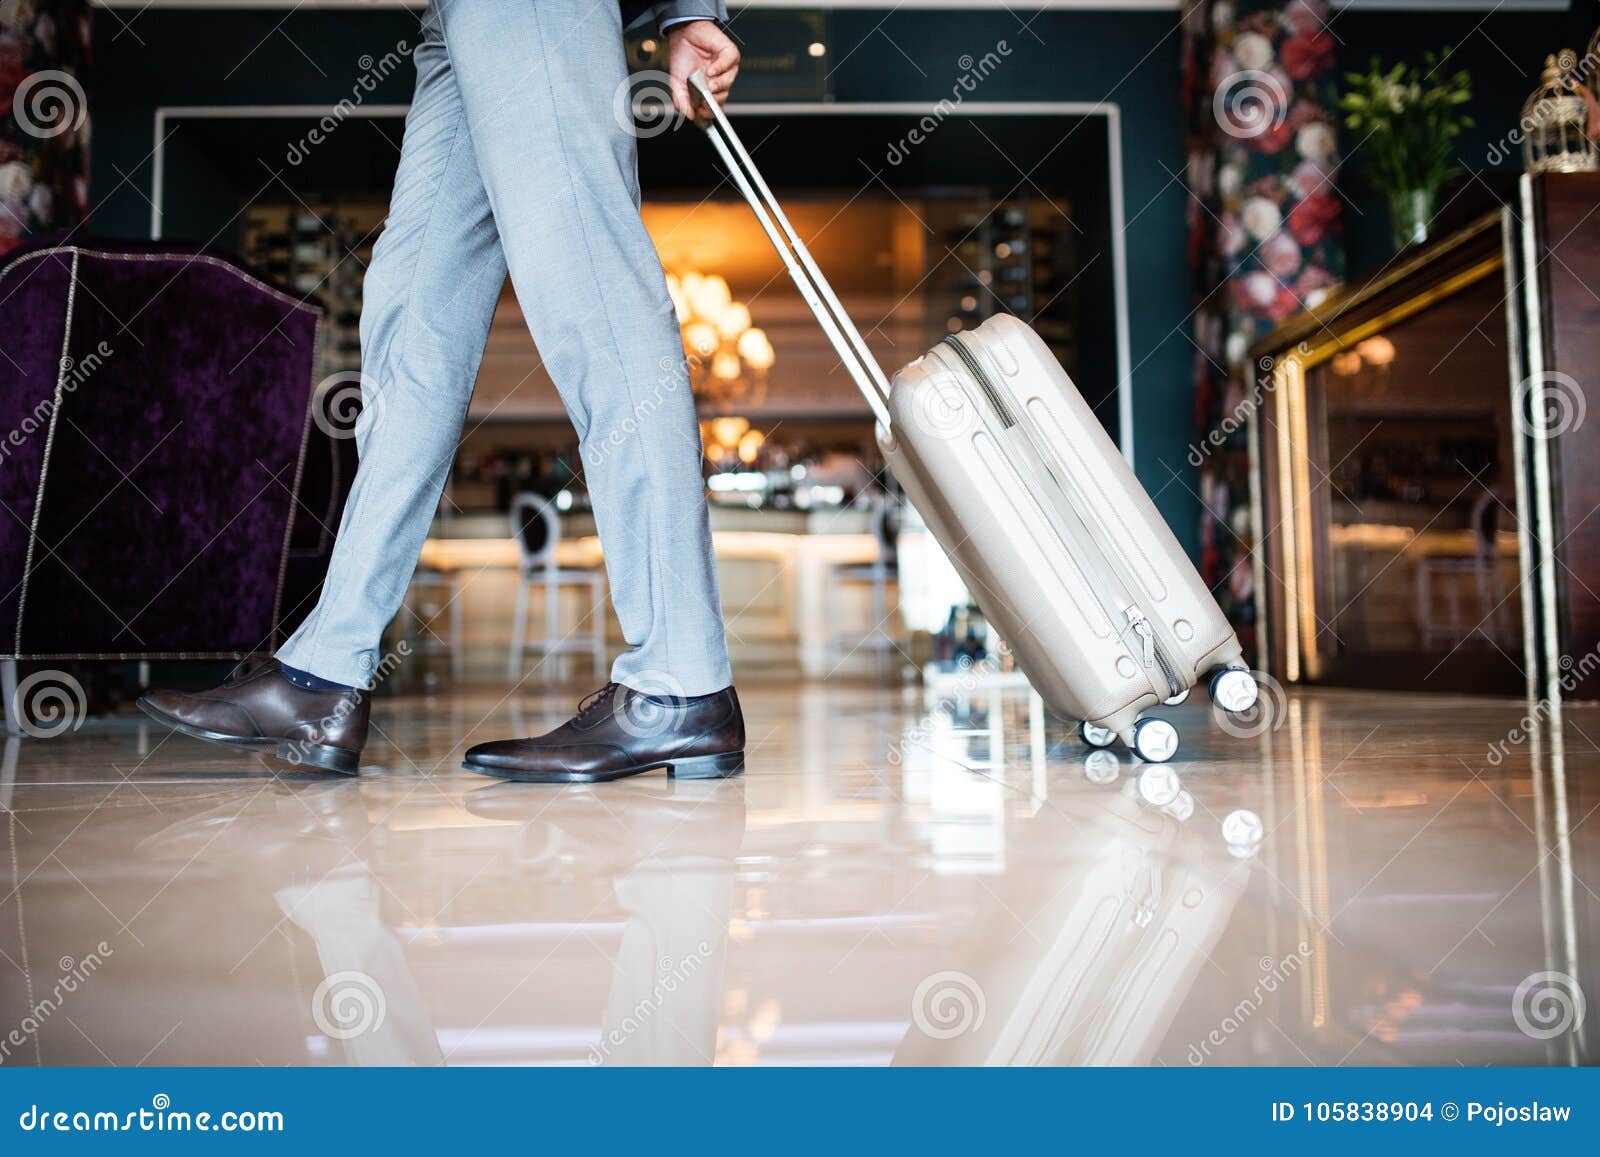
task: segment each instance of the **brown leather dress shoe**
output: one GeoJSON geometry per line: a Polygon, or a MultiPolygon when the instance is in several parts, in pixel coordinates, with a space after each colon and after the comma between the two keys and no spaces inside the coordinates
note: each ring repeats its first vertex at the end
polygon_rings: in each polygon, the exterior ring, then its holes
{"type": "Polygon", "coordinates": [[[153,719],[194,738],[247,749],[274,748],[278,759],[346,774],[355,774],[368,731],[370,696],[362,691],[314,691],[297,686],[282,674],[277,660],[260,660],[240,666],[221,686],[197,693],[156,690],[138,699],[138,706],[153,719]]]}
{"type": "Polygon", "coordinates": [[[466,752],[463,766],[470,771],[522,782],[575,783],[608,781],[661,768],[675,778],[720,778],[740,775],[744,769],[744,724],[737,695],[732,686],[714,694],[688,699],[644,695],[622,684],[610,683],[584,700],[574,718],[542,737],[491,742],[474,746],[466,752]]]}

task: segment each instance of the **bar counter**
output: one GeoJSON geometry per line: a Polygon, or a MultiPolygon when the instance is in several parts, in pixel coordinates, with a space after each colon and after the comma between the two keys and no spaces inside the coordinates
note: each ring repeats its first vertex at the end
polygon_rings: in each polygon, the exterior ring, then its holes
{"type": "MultiPolygon", "coordinates": [[[[758,669],[817,677],[833,674],[889,672],[882,658],[865,652],[830,658],[829,634],[832,629],[862,635],[871,627],[867,583],[842,583],[837,622],[830,622],[826,592],[831,568],[871,562],[877,553],[867,511],[854,509],[796,510],[751,509],[712,504],[711,522],[732,662],[740,672],[758,669]]],[[[455,574],[460,585],[460,626],[465,676],[469,679],[504,678],[521,554],[505,514],[487,513],[437,518],[421,554],[420,566],[455,574]]],[[[562,537],[557,556],[562,568],[603,567],[603,553],[589,512],[570,512],[562,517],[562,537]]],[[[563,591],[562,629],[573,628],[584,606],[578,587],[563,591]]],[[[433,615],[414,600],[413,606],[440,640],[449,640],[449,615],[440,605],[433,615]]],[[[543,586],[533,583],[529,619],[536,636],[543,621],[543,586]]],[[[606,634],[612,656],[626,645],[608,605],[606,634]]],[[[896,613],[884,627],[898,639],[905,634],[896,613]]],[[[569,669],[578,672],[589,666],[584,656],[568,656],[569,669]]],[[[896,606],[896,586],[891,573],[887,605],[896,606]]],[[[523,671],[530,670],[540,657],[530,653],[523,671]]]]}

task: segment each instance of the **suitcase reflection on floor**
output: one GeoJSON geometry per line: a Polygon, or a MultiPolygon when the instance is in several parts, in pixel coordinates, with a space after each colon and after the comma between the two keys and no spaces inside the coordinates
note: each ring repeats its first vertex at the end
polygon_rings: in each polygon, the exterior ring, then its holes
{"type": "MultiPolygon", "coordinates": [[[[995,853],[1008,866],[1030,864],[1028,871],[1007,871],[992,880],[992,899],[971,931],[939,958],[948,966],[929,974],[908,997],[912,1021],[893,1058],[898,1065],[1105,1065],[1150,1063],[1239,905],[1263,839],[1263,823],[1253,810],[1238,808],[1219,815],[1184,784],[1181,765],[1143,763],[1123,753],[1085,745],[1072,725],[1049,717],[1037,695],[996,687],[967,694],[949,693],[901,737],[901,761],[911,778],[969,777],[968,804],[987,787],[994,796],[995,853]],[[1026,794],[1035,809],[1025,823],[1016,823],[1006,803],[1026,794]]],[[[972,826],[973,815],[948,815],[949,827],[961,829],[969,855],[983,843],[972,826]]],[[[947,782],[926,792],[949,805],[963,794],[947,782]]],[[[931,843],[942,846],[936,818],[931,843]]]]}
{"type": "Polygon", "coordinates": [[[1147,766],[1136,776],[1106,783],[1106,751],[1088,755],[1084,768],[1105,785],[1104,793],[1058,795],[1013,835],[1012,856],[1054,866],[1044,881],[1008,874],[996,883],[995,902],[949,958],[949,967],[926,978],[911,997],[912,1023],[894,1056],[896,1065],[1134,1065],[1150,1063],[1229,923],[1248,881],[1248,846],[1225,845],[1210,825],[1193,823],[1195,801],[1169,766],[1147,766]],[[1065,861],[1050,853],[1069,841],[1077,853],[1065,861]]]}

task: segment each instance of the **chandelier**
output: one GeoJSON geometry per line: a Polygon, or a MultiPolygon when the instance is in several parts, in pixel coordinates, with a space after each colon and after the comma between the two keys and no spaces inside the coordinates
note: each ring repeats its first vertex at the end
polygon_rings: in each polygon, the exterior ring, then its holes
{"type": "Polygon", "coordinates": [[[724,277],[691,271],[680,274],[667,272],[666,281],[681,329],[694,395],[715,407],[737,402],[757,405],[765,396],[767,374],[776,360],[773,348],[763,329],[753,326],[749,306],[734,300],[724,277]]]}

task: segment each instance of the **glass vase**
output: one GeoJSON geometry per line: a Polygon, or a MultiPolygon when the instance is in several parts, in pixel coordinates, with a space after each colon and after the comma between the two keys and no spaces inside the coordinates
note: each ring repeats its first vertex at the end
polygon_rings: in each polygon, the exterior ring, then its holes
{"type": "Polygon", "coordinates": [[[1391,192],[1388,197],[1389,210],[1395,248],[1399,250],[1409,245],[1422,243],[1427,240],[1433,215],[1436,189],[1430,188],[1412,188],[1391,192]]]}

